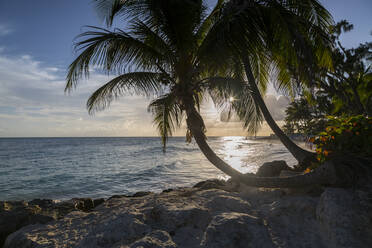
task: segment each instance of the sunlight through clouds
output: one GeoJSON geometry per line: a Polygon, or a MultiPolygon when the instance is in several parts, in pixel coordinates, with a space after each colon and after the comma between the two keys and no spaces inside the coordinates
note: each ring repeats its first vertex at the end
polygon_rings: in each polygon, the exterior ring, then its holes
{"type": "MultiPolygon", "coordinates": [[[[147,106],[151,100],[142,97],[132,96],[125,96],[112,103],[109,109],[99,112],[92,116],[88,115],[86,108],[86,102],[91,93],[101,85],[111,79],[107,75],[99,74],[92,69],[89,80],[83,80],[71,94],[64,94],[65,82],[64,78],[66,69],[48,66],[44,63],[37,61],[30,55],[12,56],[7,56],[0,52],[0,137],[19,136],[150,136],[157,136],[156,128],[152,125],[152,116],[147,111],[147,106]]],[[[222,121],[219,112],[213,105],[213,101],[207,97],[201,107],[201,112],[207,127],[207,135],[212,136],[237,135],[245,136],[246,132],[242,128],[241,123],[236,120],[231,120],[230,122],[222,121]]],[[[280,106],[285,108],[285,104],[280,105],[273,95],[267,103],[270,110],[279,113],[279,120],[284,109],[275,109],[280,106]]],[[[173,134],[184,137],[186,130],[185,120],[182,127],[173,134]]],[[[271,132],[264,126],[260,135],[267,135],[271,132]]],[[[278,113],[273,115],[278,117],[278,113]]]]}

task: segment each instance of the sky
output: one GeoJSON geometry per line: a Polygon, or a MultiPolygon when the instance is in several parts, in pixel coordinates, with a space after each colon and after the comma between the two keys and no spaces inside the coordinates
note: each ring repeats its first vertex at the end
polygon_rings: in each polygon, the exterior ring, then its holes
{"type": "MultiPolygon", "coordinates": [[[[73,48],[73,41],[76,36],[86,29],[86,25],[103,26],[95,10],[91,0],[66,0],[62,1],[52,0],[0,0],[0,137],[50,137],[93,136],[157,136],[156,130],[152,123],[152,116],[146,111],[150,99],[134,96],[126,96],[113,103],[110,108],[92,116],[88,115],[85,104],[89,96],[96,88],[109,80],[107,76],[94,71],[88,80],[83,80],[77,89],[70,94],[64,94],[64,89],[66,70],[77,54],[73,48]]],[[[372,0],[321,0],[323,4],[331,13],[336,21],[345,19],[354,24],[354,30],[342,36],[342,42],[348,48],[357,46],[361,42],[371,41],[372,21],[372,0]]],[[[201,111],[207,125],[208,135],[246,135],[239,122],[221,122],[218,112],[210,100],[203,104],[201,111]]],[[[272,88],[266,98],[268,106],[277,121],[281,124],[284,117],[284,111],[289,102],[285,97],[278,95],[272,88]]],[[[267,135],[271,132],[265,124],[258,135],[267,135]]],[[[186,128],[182,127],[175,135],[184,135],[186,128]]],[[[215,0],[209,0],[212,4],[215,0]]]]}

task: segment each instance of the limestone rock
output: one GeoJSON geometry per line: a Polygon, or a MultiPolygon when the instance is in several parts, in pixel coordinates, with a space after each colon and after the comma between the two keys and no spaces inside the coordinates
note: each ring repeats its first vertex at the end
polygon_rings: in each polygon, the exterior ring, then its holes
{"type": "Polygon", "coordinates": [[[281,171],[286,170],[291,170],[291,169],[284,160],[279,160],[277,161],[267,162],[262,165],[258,170],[256,174],[256,176],[263,177],[275,177],[280,175],[281,171]]]}
{"type": "Polygon", "coordinates": [[[93,200],[89,198],[75,198],[68,201],[59,202],[49,199],[35,199],[29,202],[23,201],[8,201],[0,202],[0,246],[3,244],[7,236],[12,233],[25,226],[32,224],[44,224],[63,217],[69,213],[76,210],[89,211],[104,201],[104,199],[93,200]]]}
{"type": "Polygon", "coordinates": [[[370,194],[363,192],[354,192],[350,190],[334,188],[328,188],[321,196],[316,212],[317,218],[320,223],[325,236],[329,242],[329,247],[341,248],[344,247],[371,247],[372,241],[372,197],[370,194]]]}
{"type": "Polygon", "coordinates": [[[26,202],[18,202],[11,204],[0,204],[0,214],[18,213],[10,217],[0,218],[0,222],[9,226],[13,225],[11,218],[18,220],[27,220],[24,227],[8,236],[6,240],[5,248],[57,247],[96,248],[111,247],[115,248],[142,247],[173,247],[190,248],[213,247],[268,247],[299,248],[368,247],[372,242],[372,194],[367,191],[338,189],[327,189],[320,197],[306,194],[286,194],[280,189],[269,189],[237,186],[235,192],[227,191],[224,185],[221,189],[181,188],[157,194],[153,193],[137,197],[117,196],[105,201],[98,206],[86,212],[74,211],[54,220],[47,219],[43,221],[40,215],[45,215],[43,208],[63,210],[76,209],[73,201],[57,203],[46,200],[34,200],[31,205],[26,202]],[[26,212],[41,219],[30,226],[29,216],[26,212]]]}
{"type": "Polygon", "coordinates": [[[230,212],[231,213],[223,213],[214,217],[212,221],[209,225],[206,231],[202,242],[202,246],[212,248],[216,247],[233,248],[263,247],[268,247],[266,248],[274,247],[272,243],[271,239],[267,230],[259,218],[247,214],[230,212]]]}
{"type": "Polygon", "coordinates": [[[176,248],[177,246],[173,241],[168,233],[164,231],[158,230],[152,232],[144,237],[142,239],[138,240],[130,245],[129,248],[176,248]]]}
{"type": "Polygon", "coordinates": [[[226,187],[226,182],[222,180],[215,179],[212,179],[208,180],[202,181],[198,183],[193,186],[194,188],[207,189],[219,189],[224,187],[225,185],[226,187]]]}

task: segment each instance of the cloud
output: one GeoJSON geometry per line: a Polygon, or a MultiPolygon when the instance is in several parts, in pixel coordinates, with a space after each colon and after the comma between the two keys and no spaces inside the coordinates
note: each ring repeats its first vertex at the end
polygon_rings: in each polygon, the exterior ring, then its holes
{"type": "Polygon", "coordinates": [[[0,36],[4,36],[9,34],[13,32],[13,28],[12,30],[8,25],[4,24],[0,24],[0,36]]]}
{"type": "MultiPolygon", "coordinates": [[[[99,112],[92,116],[88,115],[86,108],[86,101],[91,93],[101,85],[109,80],[108,76],[92,71],[89,80],[81,82],[75,91],[70,94],[64,94],[65,79],[65,68],[50,67],[28,55],[16,56],[7,56],[0,53],[0,137],[50,136],[157,136],[156,128],[153,124],[151,115],[147,111],[147,106],[150,100],[142,97],[132,96],[125,96],[112,103],[109,109],[99,112]]],[[[201,105],[201,112],[207,126],[208,135],[246,135],[240,122],[225,122],[221,121],[219,112],[214,108],[212,100],[208,99],[201,105]]],[[[275,119],[281,119],[286,101],[281,98],[269,97],[268,104],[269,110],[274,111],[275,119]]],[[[185,135],[186,127],[184,122],[182,126],[174,135],[185,135]]]]}
{"type": "Polygon", "coordinates": [[[109,80],[108,76],[93,72],[90,77],[89,82],[83,80],[76,90],[69,95],[64,93],[64,76],[59,73],[64,70],[60,68],[49,67],[27,55],[11,57],[0,54],[0,136],[113,136],[148,135],[156,135],[155,130],[152,126],[151,117],[147,112],[148,99],[134,96],[126,96],[117,101],[108,109],[93,116],[88,115],[85,105],[89,96],[96,88],[109,80]]]}
{"type": "MultiPolygon", "coordinates": [[[[269,94],[264,97],[264,99],[265,103],[268,109],[275,121],[283,121],[285,117],[285,111],[288,106],[290,102],[288,98],[287,97],[282,95],[277,96],[275,95],[269,94]]],[[[237,114],[232,113],[230,120],[228,120],[228,114],[225,110],[225,112],[222,112],[220,116],[220,120],[223,122],[240,122],[239,118],[235,115],[237,114]]]]}
{"type": "Polygon", "coordinates": [[[266,95],[264,99],[265,102],[274,120],[279,121],[283,121],[285,117],[285,111],[288,106],[290,102],[288,98],[285,96],[266,95]]]}

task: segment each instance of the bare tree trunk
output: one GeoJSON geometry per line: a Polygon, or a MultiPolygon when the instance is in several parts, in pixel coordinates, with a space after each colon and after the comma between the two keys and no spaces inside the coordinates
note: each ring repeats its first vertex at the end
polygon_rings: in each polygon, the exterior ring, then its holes
{"type": "Polygon", "coordinates": [[[280,128],[276,123],[269,112],[258,88],[254,77],[252,72],[250,63],[248,58],[243,58],[244,66],[245,66],[245,70],[249,85],[252,91],[253,97],[256,103],[257,103],[261,110],[267,123],[275,134],[280,140],[283,144],[296,159],[298,161],[301,163],[315,158],[315,154],[311,152],[305,150],[300,147],[291,140],[280,128]]]}

